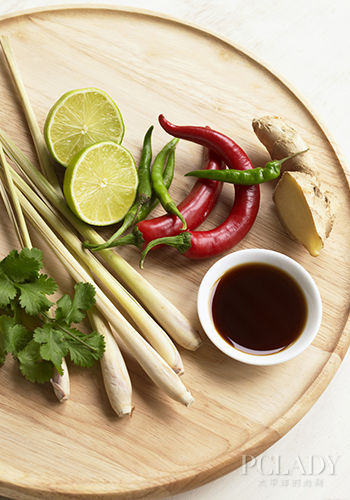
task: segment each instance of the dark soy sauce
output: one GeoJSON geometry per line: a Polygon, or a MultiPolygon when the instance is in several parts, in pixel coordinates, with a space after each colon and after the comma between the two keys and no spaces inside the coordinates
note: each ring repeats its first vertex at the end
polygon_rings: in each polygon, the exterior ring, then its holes
{"type": "Polygon", "coordinates": [[[282,350],[295,341],[301,333],[305,325],[307,314],[307,306],[304,294],[300,287],[290,275],[274,266],[262,263],[246,263],[228,270],[216,284],[212,300],[212,315],[216,330],[229,344],[242,351],[254,354],[266,355],[282,350]]]}

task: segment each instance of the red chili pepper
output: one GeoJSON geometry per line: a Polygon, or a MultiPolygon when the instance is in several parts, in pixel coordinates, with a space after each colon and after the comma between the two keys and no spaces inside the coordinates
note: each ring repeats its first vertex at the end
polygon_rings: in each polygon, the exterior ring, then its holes
{"type": "MultiPolygon", "coordinates": [[[[185,231],[171,238],[160,238],[149,243],[143,252],[140,265],[151,248],[160,244],[167,244],[175,247],[184,255],[193,259],[199,259],[213,256],[228,250],[238,243],[247,233],[254,222],[258,212],[260,199],[260,192],[258,184],[250,186],[235,186],[235,199],[229,215],[225,221],[215,229],[208,231],[185,231]]],[[[159,116],[159,121],[164,130],[176,137],[190,140],[207,147],[219,154],[230,168],[245,170],[254,168],[247,155],[233,140],[217,131],[204,127],[178,126],[172,124],[165,119],[163,115],[159,116]]]]}
{"type": "MultiPolygon", "coordinates": [[[[222,189],[223,182],[201,179],[194,184],[192,189],[185,199],[177,206],[186,220],[189,229],[194,229],[200,225],[208,216],[214,207],[222,189]]],[[[120,245],[133,244],[142,248],[151,241],[157,238],[178,235],[182,227],[182,222],[177,216],[170,214],[166,214],[155,218],[141,221],[137,223],[132,233],[121,238],[115,242],[119,247],[120,245]]],[[[215,170],[222,168],[222,162],[219,156],[210,150],[206,169],[215,170]]]]}
{"type": "Polygon", "coordinates": [[[173,136],[191,141],[206,147],[211,150],[217,153],[227,165],[231,169],[247,170],[253,168],[249,158],[245,152],[232,139],[225,135],[208,127],[186,126],[177,126],[166,120],[163,115],[159,115],[159,123],[166,132],[173,136]]]}

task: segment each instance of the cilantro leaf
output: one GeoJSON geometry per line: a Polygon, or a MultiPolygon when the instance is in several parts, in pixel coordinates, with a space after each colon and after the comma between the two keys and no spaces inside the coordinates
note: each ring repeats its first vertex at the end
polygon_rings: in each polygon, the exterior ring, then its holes
{"type": "Polygon", "coordinates": [[[68,351],[72,362],[77,365],[83,367],[91,367],[94,363],[94,362],[102,357],[105,349],[105,342],[103,336],[98,333],[99,332],[94,331],[87,335],[76,329],[70,328],[71,333],[77,339],[71,338],[67,342],[68,351]],[[83,344],[76,339],[83,340],[86,345],[83,344]]]}
{"type": "Polygon", "coordinates": [[[16,297],[17,293],[16,287],[13,284],[6,275],[0,269],[0,307],[4,307],[10,304],[11,301],[16,297]]]}
{"type": "Polygon", "coordinates": [[[19,254],[16,250],[12,250],[0,263],[0,268],[5,275],[11,280],[16,283],[22,283],[26,281],[35,279],[37,276],[42,266],[41,252],[37,249],[23,249],[19,254]]]}
{"type": "Polygon", "coordinates": [[[29,249],[25,247],[21,250],[20,254],[26,257],[31,259],[32,261],[36,261],[38,267],[38,271],[42,269],[43,267],[43,255],[41,250],[37,248],[33,247],[29,249]]]}
{"type": "Polygon", "coordinates": [[[34,332],[34,341],[40,344],[40,354],[43,359],[52,362],[60,373],[62,373],[62,358],[68,353],[68,348],[64,333],[56,329],[52,323],[47,323],[41,328],[36,328],[34,332]]]}
{"type": "Polygon", "coordinates": [[[54,369],[54,365],[50,362],[42,359],[40,352],[40,345],[33,340],[31,340],[22,351],[19,352],[17,357],[19,361],[20,365],[20,370],[24,377],[28,380],[32,382],[36,382],[43,383],[49,381],[53,375],[54,369]]]}
{"type": "Polygon", "coordinates": [[[69,326],[73,323],[79,323],[84,319],[86,311],[92,307],[95,303],[95,290],[93,285],[89,283],[77,283],[74,288],[75,292],[73,300],[67,295],[65,295],[57,301],[56,320],[60,323],[64,323],[69,326]]]}
{"type": "Polygon", "coordinates": [[[6,346],[6,351],[16,356],[18,352],[22,350],[32,338],[32,332],[28,330],[22,325],[17,324],[10,328],[8,342],[6,346]]]}
{"type": "Polygon", "coordinates": [[[3,315],[0,318],[0,336],[2,340],[5,352],[6,353],[11,353],[16,358],[17,353],[23,349],[32,338],[32,332],[28,331],[22,324],[16,324],[15,319],[9,316],[3,315]]]}
{"type": "Polygon", "coordinates": [[[56,282],[51,278],[44,274],[40,274],[34,282],[19,284],[17,285],[20,291],[19,301],[22,308],[30,315],[36,315],[51,308],[52,302],[47,299],[46,295],[51,295],[57,288],[56,282]]]}
{"type": "Polygon", "coordinates": [[[73,306],[75,309],[79,309],[83,311],[86,311],[92,307],[95,303],[95,290],[94,286],[90,283],[85,283],[81,282],[76,284],[74,288],[75,292],[73,299],[73,306]]]}
{"type": "Polygon", "coordinates": [[[55,318],[57,322],[62,323],[66,323],[66,319],[69,315],[72,307],[72,301],[69,295],[65,293],[57,302],[57,308],[55,314],[55,318]]]}

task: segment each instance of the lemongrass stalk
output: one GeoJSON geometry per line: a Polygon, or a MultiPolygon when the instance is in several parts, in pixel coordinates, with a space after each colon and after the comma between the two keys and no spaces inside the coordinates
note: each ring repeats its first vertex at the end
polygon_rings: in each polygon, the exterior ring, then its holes
{"type": "Polygon", "coordinates": [[[21,247],[25,247],[30,248],[32,247],[30,238],[21,207],[17,197],[15,189],[10,171],[10,167],[6,159],[1,143],[0,144],[0,161],[11,198],[14,211],[15,219],[17,221],[16,225],[19,231],[21,247]]]}
{"type": "Polygon", "coordinates": [[[104,336],[105,344],[106,345],[104,354],[100,362],[102,374],[107,395],[113,409],[119,417],[127,416],[132,414],[133,408],[131,397],[132,389],[130,379],[124,360],[117,343],[111,333],[109,325],[97,310],[94,307],[93,310],[88,312],[89,321],[94,329],[104,336]]]}
{"type": "MultiPolygon", "coordinates": [[[[174,340],[183,347],[190,350],[195,350],[201,345],[201,339],[198,333],[183,314],[117,253],[110,249],[105,249],[98,253],[110,267],[115,271],[117,275],[152,314],[174,340]]],[[[104,242],[103,238],[92,228],[77,218],[68,208],[62,194],[58,193],[41,173],[36,169],[22,152],[1,129],[0,138],[4,146],[5,151],[31,180],[45,197],[50,201],[84,238],[96,244],[100,244],[104,242]]]]}
{"type": "MultiPolygon", "coordinates": [[[[22,208],[19,202],[16,189],[13,182],[10,165],[6,161],[1,143],[0,144],[0,163],[2,167],[7,188],[11,198],[12,204],[9,199],[6,190],[1,182],[1,192],[4,199],[6,208],[10,218],[14,224],[21,247],[32,248],[32,244],[25,220],[23,215],[22,208]]],[[[64,358],[62,358],[62,365],[61,365],[63,373],[61,374],[55,369],[54,375],[50,381],[56,396],[60,402],[64,402],[69,398],[70,390],[69,372],[64,358]]]]}
{"type": "Polygon", "coordinates": [[[49,181],[56,190],[60,190],[58,180],[53,167],[51,159],[47,150],[45,142],[34,113],[22,80],[19,69],[15,60],[9,37],[3,35],[0,37],[0,41],[9,69],[27,121],[33,140],[34,145],[38,156],[41,169],[49,181]]]}
{"type": "Polygon", "coordinates": [[[59,402],[62,403],[68,400],[70,395],[70,381],[68,369],[66,362],[64,358],[62,358],[61,368],[63,372],[62,374],[56,371],[53,376],[50,380],[52,386],[55,394],[59,402]]]}
{"type": "Polygon", "coordinates": [[[96,306],[115,330],[131,353],[140,364],[149,377],[171,397],[187,406],[193,402],[193,398],[179,377],[153,348],[128,322],[110,300],[94,282],[86,271],[76,259],[72,255],[44,221],[22,193],[18,192],[19,199],[22,207],[27,217],[41,235],[51,247],[54,252],[76,282],[82,281],[91,283],[95,287],[96,295],[96,306]]]}
{"type": "Polygon", "coordinates": [[[29,199],[39,213],[62,238],[65,242],[77,256],[80,262],[83,262],[105,285],[141,330],[143,334],[150,343],[176,373],[183,374],[183,366],[181,358],[177,349],[166,333],[126,290],[105,268],[91,253],[83,250],[79,239],[61,222],[59,218],[54,216],[50,208],[38,197],[18,174],[12,169],[11,171],[16,184],[24,195],[29,199]]]}
{"type": "Polygon", "coordinates": [[[2,182],[0,184],[0,194],[4,204],[5,208],[10,220],[12,223],[16,232],[17,237],[19,241],[21,247],[23,247],[24,243],[22,235],[12,206],[8,195],[6,190],[2,182]]]}

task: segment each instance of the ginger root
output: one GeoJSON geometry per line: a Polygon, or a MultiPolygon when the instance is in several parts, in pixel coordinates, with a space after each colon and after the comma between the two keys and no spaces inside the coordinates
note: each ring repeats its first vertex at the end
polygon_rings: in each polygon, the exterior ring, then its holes
{"type": "MultiPolygon", "coordinates": [[[[334,217],[328,193],[321,187],[317,174],[317,168],[310,150],[289,160],[283,164],[283,172],[273,194],[273,198],[280,220],[290,235],[306,247],[311,255],[318,256],[333,226],[334,217]]],[[[253,120],[253,128],[258,138],[267,149],[272,159],[280,159],[294,153],[307,149],[307,145],[297,131],[282,119],[276,116],[265,116],[261,118],[253,120]]]]}

